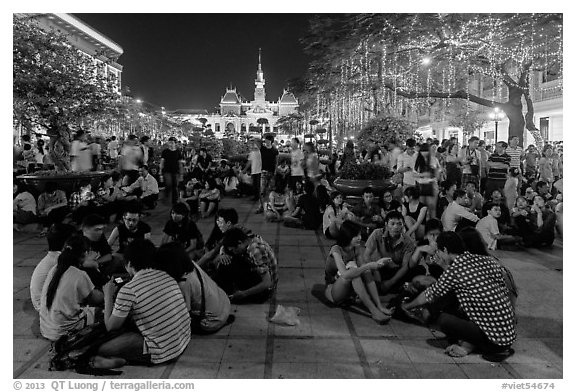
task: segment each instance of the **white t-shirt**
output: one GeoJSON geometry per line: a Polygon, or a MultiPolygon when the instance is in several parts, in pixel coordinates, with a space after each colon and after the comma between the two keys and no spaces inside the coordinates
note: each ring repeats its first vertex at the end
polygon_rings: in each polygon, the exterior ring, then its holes
{"type": "Polygon", "coordinates": [[[54,341],[70,331],[76,330],[84,327],[84,319],[87,309],[82,305],[86,300],[94,289],[94,285],[91,281],[87,273],[75,267],[69,267],[62,276],[58,286],[50,310],[46,305],[46,300],[48,288],[57,267],[53,267],[49,272],[47,276],[42,290],[40,312],[40,330],[43,336],[48,339],[54,341]]]}
{"type": "Polygon", "coordinates": [[[220,329],[226,322],[230,314],[231,306],[228,296],[195,262],[194,265],[197,270],[185,275],[185,281],[178,282],[182,292],[188,309],[193,315],[198,316],[200,315],[202,296],[201,285],[197,273],[201,274],[204,286],[205,304],[205,317],[201,322],[202,328],[206,331],[212,331],[220,329]]]}
{"type": "Polygon", "coordinates": [[[75,139],[72,143],[71,148],[70,155],[74,157],[72,160],[71,165],[72,171],[87,171],[91,170],[92,166],[92,159],[91,152],[87,144],[83,142],[75,139]]]}
{"type": "Polygon", "coordinates": [[[476,229],[481,235],[489,250],[495,250],[497,245],[497,240],[493,236],[500,234],[497,221],[492,215],[488,215],[480,220],[476,225],[476,229]]]}
{"type": "Polygon", "coordinates": [[[248,159],[251,163],[250,167],[251,169],[251,173],[252,175],[256,174],[260,174],[262,171],[262,161],[261,154],[259,150],[252,150],[249,154],[248,159]]]}
{"type": "Polygon", "coordinates": [[[30,289],[31,301],[36,311],[40,312],[42,292],[43,287],[49,272],[57,263],[58,257],[61,252],[59,251],[49,251],[47,255],[38,263],[33,272],[30,283],[30,289]]]}
{"type": "Polygon", "coordinates": [[[413,186],[415,185],[415,181],[413,169],[414,169],[416,158],[418,154],[415,151],[411,156],[405,152],[398,156],[397,161],[397,170],[404,168],[410,168],[412,169],[403,173],[403,184],[413,186]]]}
{"type": "Polygon", "coordinates": [[[445,231],[455,231],[456,228],[459,222],[463,217],[474,222],[477,222],[479,219],[476,215],[472,213],[467,209],[459,204],[455,201],[451,202],[442,215],[441,220],[445,231]]]}
{"type": "Polygon", "coordinates": [[[304,160],[305,159],[304,154],[299,148],[291,150],[291,176],[304,176],[304,169],[302,165],[302,164],[304,160]]]}

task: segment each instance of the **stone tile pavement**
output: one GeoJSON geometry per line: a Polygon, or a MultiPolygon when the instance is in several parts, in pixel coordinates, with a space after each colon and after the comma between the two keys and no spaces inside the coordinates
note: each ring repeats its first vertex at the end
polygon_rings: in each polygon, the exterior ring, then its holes
{"type": "MultiPolygon", "coordinates": [[[[562,243],[557,241],[552,249],[515,252],[498,251],[497,255],[512,272],[519,288],[517,311],[519,318],[519,338],[514,346],[516,354],[501,364],[488,363],[476,354],[459,359],[448,357],[442,351],[445,344],[442,333],[396,320],[381,326],[364,316],[349,310],[327,307],[317,298],[322,291],[324,259],[331,243],[318,233],[283,227],[279,224],[264,222],[262,215],[255,215],[256,204],[245,199],[224,199],[221,205],[236,208],[240,217],[240,222],[263,236],[277,251],[279,266],[279,282],[276,296],[267,304],[233,306],[236,322],[209,337],[194,337],[184,354],[175,362],[166,365],[150,367],[123,367],[122,379],[150,378],[155,379],[227,379],[327,378],[456,379],[466,378],[481,379],[555,379],[563,377],[563,260],[562,243]],[[299,327],[278,326],[267,321],[274,313],[277,304],[298,306],[301,310],[299,327]]],[[[35,266],[47,251],[46,239],[31,234],[13,233],[13,377],[25,379],[89,378],[72,372],[48,372],[48,353],[51,344],[39,335],[38,316],[30,303],[29,280],[35,266]]],[[[168,208],[160,204],[150,217],[144,219],[153,227],[152,241],[159,243],[163,226],[168,217],[168,208]]],[[[212,218],[197,222],[206,239],[213,224],[212,218]]]]}

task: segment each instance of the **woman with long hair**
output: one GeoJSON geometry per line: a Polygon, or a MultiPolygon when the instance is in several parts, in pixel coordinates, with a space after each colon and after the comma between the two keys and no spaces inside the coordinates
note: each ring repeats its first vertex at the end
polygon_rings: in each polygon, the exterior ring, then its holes
{"type": "Polygon", "coordinates": [[[218,207],[218,203],[220,199],[220,191],[217,186],[216,180],[212,177],[208,177],[205,182],[204,188],[198,196],[200,201],[199,211],[202,218],[206,218],[210,216],[213,212],[217,211],[218,207]]]}
{"type": "Polygon", "coordinates": [[[350,220],[354,219],[353,213],[349,211],[345,203],[344,205],[342,193],[335,191],[330,194],[330,201],[323,214],[323,232],[328,239],[337,239],[340,227],[345,220],[350,220]]]}
{"type": "Polygon", "coordinates": [[[424,238],[424,227],[426,223],[428,207],[420,201],[420,193],[416,187],[409,187],[404,190],[405,197],[405,201],[402,207],[402,214],[404,217],[406,229],[406,235],[412,236],[417,240],[424,238]]]}
{"type": "Polygon", "coordinates": [[[369,311],[375,322],[382,323],[389,321],[392,311],[381,304],[378,292],[372,272],[382,267],[387,262],[384,258],[377,261],[365,263],[363,258],[364,250],[361,244],[361,227],[353,222],[347,221],[342,224],[336,244],[331,248],[326,262],[325,273],[325,280],[326,284],[325,293],[326,298],[332,303],[339,305],[349,298],[351,294],[356,293],[369,311]]]}
{"type": "Polygon", "coordinates": [[[88,243],[86,238],[79,233],[67,240],[55,266],[48,273],[42,292],[40,311],[40,331],[45,338],[54,341],[71,331],[78,330],[94,322],[94,309],[88,306],[103,306],[103,293],[95,287],[85,269],[91,268],[95,269],[99,267],[96,259],[97,255],[92,252],[88,253],[88,243]]]}
{"type": "Polygon", "coordinates": [[[420,193],[420,199],[428,208],[428,217],[432,218],[436,216],[436,203],[438,192],[437,174],[440,168],[436,156],[435,158],[436,149],[435,145],[431,146],[426,143],[421,145],[417,155],[414,167],[414,174],[416,185],[420,193]]]}

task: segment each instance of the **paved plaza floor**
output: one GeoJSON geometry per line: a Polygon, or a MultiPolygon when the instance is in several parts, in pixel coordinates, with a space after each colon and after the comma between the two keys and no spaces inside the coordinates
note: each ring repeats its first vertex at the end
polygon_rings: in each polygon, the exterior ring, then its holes
{"type": "MultiPolygon", "coordinates": [[[[275,297],[267,304],[233,306],[234,323],[211,336],[195,336],[182,356],[176,361],[166,365],[149,367],[125,366],[119,379],[150,379],[279,378],[350,378],[449,379],[472,378],[554,379],[563,377],[563,265],[562,242],[557,240],[553,248],[544,250],[498,251],[497,256],[513,272],[519,291],[517,307],[518,323],[518,339],[514,346],[516,354],[500,364],[485,361],[477,353],[458,359],[444,355],[443,348],[446,344],[443,334],[425,327],[393,320],[386,325],[378,325],[369,318],[351,311],[327,306],[318,297],[322,291],[324,279],[324,261],[331,243],[319,233],[289,228],[276,223],[265,223],[262,215],[255,214],[256,203],[243,199],[225,198],[221,205],[236,208],[242,224],[263,236],[275,249],[279,264],[279,282],[275,297]],[[268,322],[278,304],[299,307],[301,324],[296,327],[279,326],[268,322]]],[[[29,281],[34,268],[47,251],[46,239],[32,234],[13,233],[13,377],[26,379],[89,378],[71,371],[48,372],[48,355],[50,343],[39,334],[38,317],[30,301],[29,281]]],[[[153,227],[152,240],[159,245],[163,226],[169,216],[168,207],[161,205],[145,220],[153,227]]],[[[214,219],[197,222],[206,239],[214,219]]],[[[111,224],[106,231],[107,236],[113,228],[111,224]]]]}

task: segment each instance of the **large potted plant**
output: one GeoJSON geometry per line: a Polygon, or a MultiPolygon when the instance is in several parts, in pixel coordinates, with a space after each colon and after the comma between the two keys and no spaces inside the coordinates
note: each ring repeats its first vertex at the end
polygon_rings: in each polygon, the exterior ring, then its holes
{"type": "Polygon", "coordinates": [[[395,184],[393,184],[389,178],[392,175],[387,167],[369,162],[365,162],[358,164],[354,162],[347,162],[339,173],[338,177],[333,184],[335,188],[345,195],[350,196],[361,196],[363,189],[371,186],[376,194],[382,194],[387,190],[391,190],[395,188],[395,184]]]}

